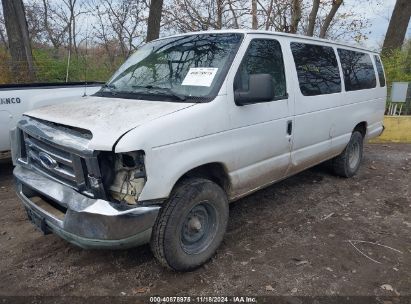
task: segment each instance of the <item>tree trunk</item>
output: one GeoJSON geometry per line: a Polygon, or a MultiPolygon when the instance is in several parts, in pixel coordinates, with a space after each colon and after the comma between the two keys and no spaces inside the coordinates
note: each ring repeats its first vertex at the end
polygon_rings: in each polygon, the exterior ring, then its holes
{"type": "Polygon", "coordinates": [[[71,23],[72,25],[72,30],[73,46],[76,54],[78,57],[78,51],[77,40],[76,23],[76,18],[74,14],[73,14],[71,23]]]}
{"type": "Polygon", "coordinates": [[[411,0],[397,0],[391,17],[385,38],[383,45],[383,52],[385,53],[388,51],[396,49],[401,47],[404,41],[411,14],[411,0]]]}
{"type": "Polygon", "coordinates": [[[216,28],[218,29],[222,29],[223,15],[223,1],[225,0],[216,0],[216,6],[217,4],[216,11],[217,17],[216,28]]]}
{"type": "Polygon", "coordinates": [[[298,25],[301,19],[301,0],[292,0],[292,12],[290,29],[290,33],[296,33],[298,29],[298,25]]]}
{"type": "Polygon", "coordinates": [[[271,23],[271,16],[273,9],[274,0],[270,0],[270,2],[267,12],[266,10],[266,15],[265,30],[269,30],[271,23]]]}
{"type": "Polygon", "coordinates": [[[251,8],[252,16],[252,29],[256,30],[257,28],[258,30],[258,26],[257,11],[257,0],[252,0],[252,10],[251,8]]]}
{"type": "Polygon", "coordinates": [[[6,49],[8,48],[7,41],[4,33],[2,28],[0,28],[0,43],[3,44],[6,49]]]}
{"type": "Polygon", "coordinates": [[[70,54],[72,51],[72,44],[73,46],[72,37],[72,26],[71,21],[70,19],[68,26],[68,50],[70,54]]]}
{"type": "Polygon", "coordinates": [[[3,11],[8,39],[9,50],[12,60],[12,65],[14,81],[18,82],[23,81],[33,81],[35,77],[33,59],[27,23],[25,15],[24,6],[22,0],[2,0],[3,11]]]}
{"type": "Polygon", "coordinates": [[[229,8],[233,16],[233,20],[234,26],[235,29],[239,29],[239,27],[238,18],[236,13],[232,5],[232,0],[228,0],[228,2],[229,8]]]}
{"type": "Polygon", "coordinates": [[[336,13],[343,2],[343,0],[333,0],[332,7],[329,13],[326,17],[322,26],[320,30],[320,34],[319,37],[321,38],[325,38],[326,34],[333,19],[336,13]]]}
{"type": "Polygon", "coordinates": [[[147,28],[147,36],[146,41],[148,42],[155,39],[159,38],[162,12],[163,4],[163,0],[151,0],[149,11],[149,14],[147,28]]]}
{"type": "Polygon", "coordinates": [[[309,15],[308,26],[306,35],[309,36],[313,36],[314,32],[315,25],[318,12],[320,3],[320,0],[313,0],[313,4],[312,9],[309,15]]]}
{"type": "MultiPolygon", "coordinates": [[[[404,69],[405,72],[409,74],[411,74],[411,40],[408,40],[408,43],[406,44],[407,54],[406,59],[406,63],[404,69]]],[[[410,109],[411,111],[411,108],[410,109]]]]}
{"type": "Polygon", "coordinates": [[[77,43],[76,34],[76,4],[77,0],[68,0],[67,4],[69,11],[69,25],[68,23],[69,29],[69,48],[72,53],[73,49],[77,57],[78,55],[77,43]]]}

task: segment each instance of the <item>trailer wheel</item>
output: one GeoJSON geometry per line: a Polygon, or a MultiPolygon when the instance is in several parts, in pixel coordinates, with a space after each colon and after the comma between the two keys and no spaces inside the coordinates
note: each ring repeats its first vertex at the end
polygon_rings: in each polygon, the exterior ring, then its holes
{"type": "Polygon", "coordinates": [[[357,131],[354,131],[351,136],[350,140],[343,152],[338,156],[332,159],[332,168],[335,174],[342,177],[347,177],[345,178],[351,177],[356,174],[360,166],[362,160],[363,154],[363,137],[361,133],[357,131]]]}
{"type": "Polygon", "coordinates": [[[150,245],[154,255],[162,265],[177,271],[188,271],[197,268],[206,262],[212,257],[222,241],[227,226],[229,210],[227,197],[223,189],[213,182],[200,178],[191,178],[185,180],[178,185],[160,211],[154,226],[150,245]]]}

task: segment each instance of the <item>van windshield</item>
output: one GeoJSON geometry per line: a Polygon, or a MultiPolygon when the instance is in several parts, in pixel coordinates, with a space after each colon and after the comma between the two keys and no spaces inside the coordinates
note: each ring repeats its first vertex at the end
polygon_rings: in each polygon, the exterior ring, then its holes
{"type": "Polygon", "coordinates": [[[136,51],[119,69],[110,80],[96,95],[101,96],[114,95],[121,98],[137,98],[154,100],[199,102],[208,101],[216,96],[241,42],[243,34],[234,33],[220,34],[199,34],[169,38],[157,40],[146,44],[136,51]]]}

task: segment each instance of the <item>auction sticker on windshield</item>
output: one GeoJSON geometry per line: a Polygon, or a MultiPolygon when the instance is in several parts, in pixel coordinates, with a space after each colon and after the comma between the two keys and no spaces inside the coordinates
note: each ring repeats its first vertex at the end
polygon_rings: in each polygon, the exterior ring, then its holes
{"type": "Polygon", "coordinates": [[[182,85],[187,86],[201,86],[210,87],[215,76],[218,70],[218,68],[207,68],[200,67],[196,68],[190,68],[187,74],[182,83],[182,85]]]}

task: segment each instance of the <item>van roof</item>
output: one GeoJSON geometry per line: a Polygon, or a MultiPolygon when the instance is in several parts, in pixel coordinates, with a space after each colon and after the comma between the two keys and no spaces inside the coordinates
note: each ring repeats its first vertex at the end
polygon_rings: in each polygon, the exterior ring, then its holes
{"type": "Polygon", "coordinates": [[[214,30],[202,31],[190,32],[159,38],[162,39],[172,37],[176,37],[188,35],[199,34],[222,33],[231,33],[254,34],[262,34],[288,37],[300,39],[325,43],[355,49],[361,50],[375,54],[379,54],[378,52],[365,48],[359,46],[355,46],[343,43],[320,38],[301,35],[297,34],[293,34],[280,32],[261,30],[236,29],[231,29],[229,30],[214,30]]]}

